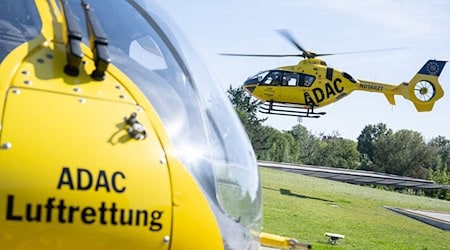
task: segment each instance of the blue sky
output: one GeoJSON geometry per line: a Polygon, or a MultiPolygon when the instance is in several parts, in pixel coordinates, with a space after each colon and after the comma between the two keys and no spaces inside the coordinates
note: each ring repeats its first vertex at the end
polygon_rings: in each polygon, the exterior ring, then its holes
{"type": "MultiPolygon", "coordinates": [[[[300,58],[272,58],[226,57],[217,53],[298,53],[295,48],[274,31],[278,29],[288,29],[306,49],[321,53],[354,51],[401,47],[401,50],[334,56],[322,58],[332,67],[348,72],[355,78],[397,84],[409,81],[428,59],[450,60],[450,1],[442,0],[371,0],[367,1],[347,0],[330,1],[320,0],[230,0],[226,1],[208,0],[158,0],[159,5],[163,8],[189,40],[225,92],[229,85],[238,86],[248,77],[260,71],[286,65],[296,64],[300,58]]],[[[446,93],[442,99],[437,102],[431,112],[423,113],[417,112],[412,103],[399,96],[395,97],[397,105],[391,106],[383,95],[374,93],[356,92],[335,103],[320,109],[328,114],[318,119],[303,119],[302,124],[315,134],[336,132],[345,138],[356,140],[364,126],[382,122],[395,131],[402,129],[408,129],[420,132],[426,140],[442,134],[450,140],[450,64],[447,64],[439,80],[446,93]]],[[[289,130],[298,120],[294,117],[270,116],[266,124],[281,130],[289,130]]]]}

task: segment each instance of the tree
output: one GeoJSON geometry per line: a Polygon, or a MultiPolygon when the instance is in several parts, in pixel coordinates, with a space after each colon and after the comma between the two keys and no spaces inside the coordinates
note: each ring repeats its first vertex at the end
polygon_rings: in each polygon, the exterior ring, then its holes
{"type": "Polygon", "coordinates": [[[291,130],[288,131],[293,137],[299,146],[299,157],[298,162],[305,164],[314,164],[320,152],[320,139],[315,136],[307,130],[307,128],[300,124],[296,124],[298,125],[293,126],[291,130]]]}
{"type": "Polygon", "coordinates": [[[374,145],[373,152],[374,152],[373,159],[374,168],[375,170],[397,175],[408,176],[416,178],[426,178],[428,174],[428,169],[432,164],[434,156],[433,151],[424,141],[422,135],[418,132],[407,130],[400,130],[390,136],[381,137],[374,145]]]}
{"type": "Polygon", "coordinates": [[[351,169],[356,169],[360,164],[360,158],[356,142],[336,136],[324,136],[321,142],[319,154],[319,157],[316,158],[316,165],[333,167],[351,169]]]}
{"type": "Polygon", "coordinates": [[[367,170],[374,170],[373,162],[374,160],[374,149],[376,144],[380,139],[384,139],[393,134],[392,130],[387,128],[386,124],[382,123],[379,123],[375,125],[366,125],[357,139],[357,149],[361,155],[361,164],[360,168],[367,170]]]}
{"type": "Polygon", "coordinates": [[[434,167],[436,169],[444,169],[448,172],[448,167],[450,163],[450,140],[447,139],[443,136],[437,136],[439,137],[432,138],[428,144],[430,146],[434,148],[437,152],[437,159],[436,163],[434,167]]]}
{"type": "MultiPolygon", "coordinates": [[[[450,141],[443,136],[439,136],[432,139],[432,140],[427,144],[435,150],[436,154],[434,162],[432,168],[429,169],[430,173],[428,176],[428,179],[432,180],[439,184],[443,184],[447,185],[450,184],[449,172],[450,156],[450,141]]],[[[445,199],[450,200],[450,190],[444,189],[439,190],[429,190],[425,193],[429,196],[434,197],[441,199],[445,199]]]]}
{"type": "Polygon", "coordinates": [[[253,98],[245,92],[243,88],[240,87],[234,88],[230,85],[229,89],[227,91],[228,96],[236,111],[248,135],[251,142],[256,155],[261,157],[261,152],[266,149],[265,141],[266,137],[265,127],[261,124],[268,118],[263,118],[261,119],[257,117],[257,112],[261,103],[261,102],[253,98]]]}
{"type": "Polygon", "coordinates": [[[264,151],[260,152],[259,159],[280,162],[289,162],[293,163],[298,161],[299,153],[299,146],[291,134],[286,132],[281,132],[271,127],[265,127],[264,132],[265,130],[265,145],[266,147],[264,151]]]}
{"type": "Polygon", "coordinates": [[[268,119],[267,118],[259,119],[257,116],[258,109],[259,109],[262,102],[252,97],[247,93],[245,91],[242,87],[238,87],[234,88],[230,85],[227,91],[228,96],[235,109],[245,112],[248,116],[247,118],[249,122],[253,125],[257,123],[261,123],[268,119]]]}

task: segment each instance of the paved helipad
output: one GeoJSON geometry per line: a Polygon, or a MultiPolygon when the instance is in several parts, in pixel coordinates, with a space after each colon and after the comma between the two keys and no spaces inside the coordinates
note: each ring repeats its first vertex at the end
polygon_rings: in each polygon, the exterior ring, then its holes
{"type": "Polygon", "coordinates": [[[424,211],[418,210],[404,209],[406,210],[415,213],[425,216],[430,217],[448,222],[449,224],[450,222],[450,213],[438,212],[424,211]]]}
{"type": "Polygon", "coordinates": [[[442,212],[428,211],[408,209],[389,207],[385,206],[385,208],[398,213],[431,225],[441,229],[450,231],[450,212],[442,212]]]}

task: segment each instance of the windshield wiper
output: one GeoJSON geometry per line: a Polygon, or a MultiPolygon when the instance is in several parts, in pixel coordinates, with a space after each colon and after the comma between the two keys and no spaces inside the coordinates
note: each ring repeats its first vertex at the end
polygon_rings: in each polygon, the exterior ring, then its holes
{"type": "MultiPolygon", "coordinates": [[[[81,3],[85,13],[90,46],[94,56],[94,60],[96,69],[92,72],[91,77],[94,79],[99,81],[104,80],[105,72],[108,66],[111,61],[108,50],[108,40],[97,19],[86,1],[82,0],[81,3]]],[[[60,0],[62,11],[62,15],[64,16],[67,34],[66,52],[67,64],[64,68],[65,73],[71,76],[78,76],[83,56],[84,56],[81,49],[82,35],[82,31],[70,6],[66,0],[60,0]]]]}
{"type": "Polygon", "coordinates": [[[60,0],[62,8],[62,13],[65,19],[67,34],[66,55],[67,61],[67,65],[65,65],[64,70],[65,73],[72,76],[78,76],[81,63],[83,55],[80,44],[81,44],[82,36],[81,28],[77,22],[75,16],[72,11],[68,3],[64,0],[60,0]]]}
{"type": "Polygon", "coordinates": [[[96,68],[91,75],[92,78],[99,81],[104,80],[105,72],[111,60],[109,54],[107,47],[108,47],[108,40],[95,15],[91,10],[89,5],[86,1],[82,0],[82,5],[85,12],[86,21],[89,35],[89,41],[91,49],[94,55],[94,60],[96,68]]]}

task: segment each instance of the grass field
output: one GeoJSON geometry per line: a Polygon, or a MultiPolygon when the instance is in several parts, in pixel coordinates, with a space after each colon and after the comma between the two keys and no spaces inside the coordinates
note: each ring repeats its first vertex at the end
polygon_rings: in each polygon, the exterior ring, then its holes
{"type": "Polygon", "coordinates": [[[450,212],[450,202],[441,200],[398,193],[311,177],[265,168],[259,168],[262,180],[264,212],[263,231],[297,239],[302,242],[307,242],[313,245],[313,249],[450,249],[450,231],[444,231],[387,210],[383,206],[450,212]],[[326,231],[345,235],[344,239],[340,240],[337,245],[328,244],[328,239],[324,235],[326,231]]]}

